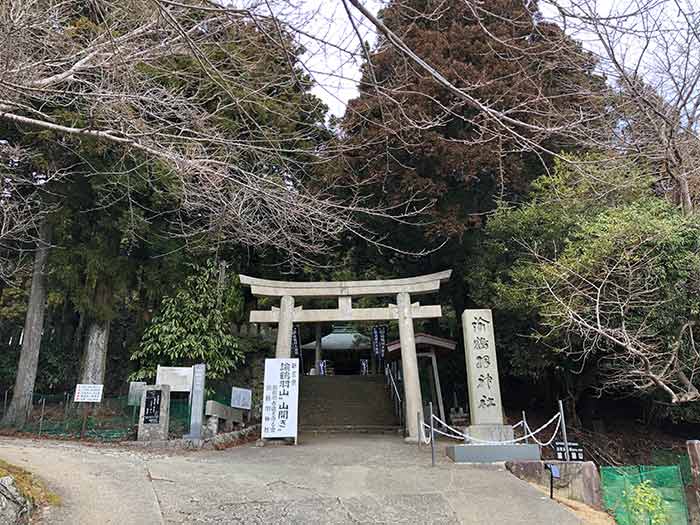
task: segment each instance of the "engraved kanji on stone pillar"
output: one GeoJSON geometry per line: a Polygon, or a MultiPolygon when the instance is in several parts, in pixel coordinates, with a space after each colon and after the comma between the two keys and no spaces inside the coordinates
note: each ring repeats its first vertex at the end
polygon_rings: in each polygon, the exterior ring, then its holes
{"type": "Polygon", "coordinates": [[[480,309],[476,310],[464,310],[462,317],[463,333],[464,335],[471,425],[470,434],[477,438],[496,441],[512,439],[512,428],[504,426],[503,410],[502,406],[492,314],[490,309],[480,309]]]}

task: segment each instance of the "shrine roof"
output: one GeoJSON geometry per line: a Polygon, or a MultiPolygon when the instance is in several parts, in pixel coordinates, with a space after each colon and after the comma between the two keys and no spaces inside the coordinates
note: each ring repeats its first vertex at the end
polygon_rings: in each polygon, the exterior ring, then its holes
{"type": "MultiPolygon", "coordinates": [[[[433,349],[439,352],[448,352],[453,351],[456,347],[456,342],[452,340],[438,337],[427,333],[415,333],[415,340],[417,351],[428,349],[433,349]]],[[[396,340],[387,344],[387,351],[390,353],[400,351],[401,345],[400,340],[396,340]]]]}
{"type": "MultiPolygon", "coordinates": [[[[332,351],[337,350],[364,350],[371,349],[371,339],[367,336],[350,327],[338,326],[334,326],[331,333],[321,338],[321,342],[322,350],[328,350],[332,351]]],[[[306,350],[311,349],[315,349],[315,340],[302,345],[302,348],[306,350]]]]}

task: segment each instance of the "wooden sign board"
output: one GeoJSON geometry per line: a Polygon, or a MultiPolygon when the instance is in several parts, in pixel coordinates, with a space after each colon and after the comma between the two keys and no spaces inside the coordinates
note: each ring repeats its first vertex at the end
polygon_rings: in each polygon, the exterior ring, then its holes
{"type": "MultiPolygon", "coordinates": [[[[570,461],[584,461],[584,450],[582,446],[575,442],[568,442],[569,455],[570,461]]],[[[566,444],[563,442],[554,442],[557,459],[559,460],[566,461],[566,444]]]]}

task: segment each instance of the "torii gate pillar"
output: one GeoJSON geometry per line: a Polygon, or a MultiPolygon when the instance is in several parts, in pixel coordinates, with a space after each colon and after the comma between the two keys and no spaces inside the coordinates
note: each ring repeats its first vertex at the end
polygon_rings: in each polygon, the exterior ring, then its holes
{"type": "Polygon", "coordinates": [[[276,358],[291,358],[291,352],[295,302],[293,296],[286,295],[281,297],[277,336],[275,354],[276,358]]]}
{"type": "Polygon", "coordinates": [[[401,346],[402,370],[403,374],[406,415],[407,441],[417,441],[424,435],[422,423],[419,428],[419,423],[424,421],[422,410],[423,407],[418,368],[413,320],[411,312],[412,308],[410,296],[407,292],[397,293],[398,321],[401,346]]]}

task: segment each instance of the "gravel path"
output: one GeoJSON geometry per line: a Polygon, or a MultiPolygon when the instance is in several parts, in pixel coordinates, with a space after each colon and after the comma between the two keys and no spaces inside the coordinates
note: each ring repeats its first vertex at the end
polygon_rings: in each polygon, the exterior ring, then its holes
{"type": "Polygon", "coordinates": [[[124,447],[99,447],[68,443],[0,438],[0,457],[39,474],[62,497],[64,505],[48,513],[44,522],[62,524],[186,524],[195,523],[278,524],[287,523],[310,524],[402,523],[411,524],[546,524],[571,525],[581,523],[570,511],[546,498],[540,492],[496,466],[479,467],[453,464],[448,458],[441,458],[436,468],[430,467],[430,450],[405,444],[397,436],[329,435],[320,437],[302,436],[299,446],[245,446],[223,451],[156,453],[124,447]]]}
{"type": "Polygon", "coordinates": [[[52,524],[159,524],[164,523],[153,485],[149,478],[148,461],[144,457],[121,449],[88,446],[67,442],[0,438],[0,458],[31,471],[46,481],[50,489],[61,497],[62,505],[48,510],[43,521],[52,524]]]}

